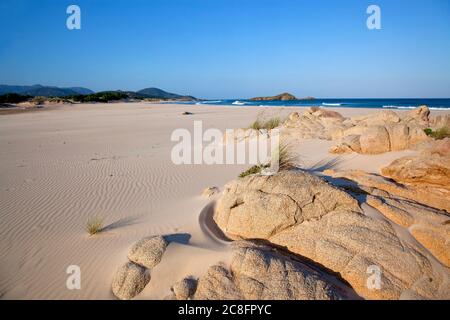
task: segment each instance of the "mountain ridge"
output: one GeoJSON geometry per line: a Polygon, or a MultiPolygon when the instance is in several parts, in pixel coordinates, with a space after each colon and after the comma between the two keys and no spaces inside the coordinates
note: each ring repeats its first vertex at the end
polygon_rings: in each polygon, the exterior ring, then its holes
{"type": "MultiPolygon", "coordinates": [[[[9,94],[13,93],[23,95],[37,97],[35,96],[56,97],[66,97],[84,95],[91,95],[96,93],[94,91],[84,87],[65,87],[67,88],[53,86],[33,85],[26,86],[16,85],[0,85],[0,95],[9,94]]],[[[182,95],[169,92],[153,87],[149,87],[136,91],[109,90],[97,92],[98,93],[107,92],[116,92],[126,94],[131,99],[139,98],[160,99],[192,100],[199,100],[191,95],[182,95]]]]}

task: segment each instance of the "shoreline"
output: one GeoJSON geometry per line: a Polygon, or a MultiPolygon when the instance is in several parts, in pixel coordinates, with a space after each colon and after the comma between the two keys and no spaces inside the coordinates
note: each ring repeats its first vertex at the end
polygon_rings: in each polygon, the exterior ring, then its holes
{"type": "MultiPolygon", "coordinates": [[[[137,105],[166,106],[184,108],[182,107],[197,108],[211,108],[224,108],[232,110],[249,109],[254,108],[258,110],[262,109],[271,110],[289,110],[292,112],[302,112],[311,107],[318,107],[337,112],[342,113],[343,116],[348,117],[354,116],[356,114],[362,115],[362,112],[370,113],[377,112],[384,110],[391,110],[400,114],[408,112],[416,107],[409,108],[393,109],[395,108],[363,107],[335,106],[312,105],[308,106],[265,105],[228,105],[185,103],[179,103],[159,101],[157,102],[122,102],[100,103],[80,103],[56,105],[45,105],[37,107],[20,107],[22,106],[0,108],[0,116],[26,113],[33,112],[39,112],[55,110],[56,111],[65,110],[69,108],[81,108],[95,106],[99,108],[105,108],[109,106],[118,106],[123,107],[137,105]],[[358,111],[350,111],[352,110],[360,110],[358,111]]],[[[450,108],[446,109],[440,108],[429,108],[433,114],[446,114],[450,113],[450,108]]]]}

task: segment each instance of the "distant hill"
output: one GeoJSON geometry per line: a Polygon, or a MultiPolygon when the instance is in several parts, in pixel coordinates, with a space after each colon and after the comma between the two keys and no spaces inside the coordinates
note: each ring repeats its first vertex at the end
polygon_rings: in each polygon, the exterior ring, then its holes
{"type": "MultiPolygon", "coordinates": [[[[52,86],[44,86],[40,85],[24,86],[0,85],[0,95],[9,94],[19,94],[25,96],[30,96],[34,97],[38,96],[51,97],[73,97],[82,95],[85,96],[93,96],[85,99],[95,99],[96,97],[94,91],[83,87],[73,87],[63,88],[52,86]]],[[[197,100],[195,97],[171,93],[157,88],[146,88],[136,92],[132,91],[120,91],[122,90],[98,92],[100,95],[109,97],[112,94],[117,97],[125,97],[122,99],[152,99],[171,100],[169,99],[178,100],[197,100]]],[[[85,100],[84,98],[78,97],[79,100],[85,100]]]]}
{"type": "Polygon", "coordinates": [[[176,99],[181,100],[179,99],[186,100],[197,100],[195,97],[186,95],[181,95],[168,92],[165,91],[157,88],[145,88],[147,89],[143,89],[136,92],[137,94],[142,95],[148,98],[165,99],[176,99]]]}
{"type": "Polygon", "coordinates": [[[24,86],[0,85],[0,95],[8,93],[12,93],[24,95],[35,96],[60,97],[76,95],[81,94],[90,94],[95,93],[91,90],[86,88],[80,87],[61,88],[53,86],[44,86],[40,85],[24,86]]]}

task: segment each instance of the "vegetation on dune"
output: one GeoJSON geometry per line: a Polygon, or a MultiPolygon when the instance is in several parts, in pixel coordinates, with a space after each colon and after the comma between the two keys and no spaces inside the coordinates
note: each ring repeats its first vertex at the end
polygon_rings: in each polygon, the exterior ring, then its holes
{"type": "Polygon", "coordinates": [[[104,227],[103,224],[103,218],[97,217],[90,217],[87,221],[85,229],[91,236],[96,234],[102,231],[104,227]]]}
{"type": "Polygon", "coordinates": [[[430,128],[424,129],[424,132],[429,136],[435,139],[440,140],[450,137],[450,128],[446,127],[441,127],[443,128],[438,129],[435,131],[434,131],[430,128]]]}
{"type": "MultiPolygon", "coordinates": [[[[297,168],[298,157],[289,144],[281,143],[279,149],[271,156],[273,156],[272,160],[274,161],[278,160],[279,171],[291,170],[297,168]]],[[[265,164],[255,165],[240,174],[238,177],[243,178],[250,175],[257,174],[261,173],[264,169],[271,167],[269,163],[265,164]]]]}
{"type": "Polygon", "coordinates": [[[106,92],[101,92],[92,94],[84,95],[77,95],[66,97],[68,99],[78,102],[104,102],[115,101],[125,99],[129,97],[126,93],[118,92],[104,91],[106,92]]]}
{"type": "Polygon", "coordinates": [[[33,97],[26,95],[22,95],[14,93],[8,93],[6,94],[0,95],[0,103],[18,103],[27,101],[33,97]]]}
{"type": "Polygon", "coordinates": [[[250,126],[249,128],[251,129],[258,130],[265,129],[270,130],[275,128],[279,126],[281,122],[280,118],[278,117],[274,117],[269,119],[265,121],[262,120],[258,117],[250,126]]]}
{"type": "Polygon", "coordinates": [[[285,170],[289,170],[293,169],[297,167],[298,156],[293,150],[292,146],[289,144],[284,143],[280,143],[280,145],[278,151],[274,156],[279,158],[278,159],[279,169],[280,171],[285,170]]]}
{"type": "Polygon", "coordinates": [[[261,165],[255,165],[243,172],[238,176],[241,178],[243,178],[250,175],[261,173],[262,170],[269,167],[269,165],[268,164],[265,164],[261,165]]]}

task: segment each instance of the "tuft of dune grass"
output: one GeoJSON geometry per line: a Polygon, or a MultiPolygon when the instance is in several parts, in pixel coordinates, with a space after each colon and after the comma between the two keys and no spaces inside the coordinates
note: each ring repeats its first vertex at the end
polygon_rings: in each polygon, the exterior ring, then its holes
{"type": "Polygon", "coordinates": [[[85,228],[89,235],[92,235],[90,236],[97,234],[103,230],[104,226],[103,222],[103,218],[95,216],[96,217],[91,217],[87,220],[85,228]]]}
{"type": "Polygon", "coordinates": [[[285,143],[280,143],[277,155],[278,157],[279,165],[279,169],[280,171],[287,170],[291,170],[296,168],[297,166],[298,156],[294,151],[292,145],[285,143]]]}
{"type": "MultiPolygon", "coordinates": [[[[278,158],[279,171],[283,171],[292,170],[297,168],[298,155],[294,152],[292,147],[290,144],[282,143],[279,146],[279,147],[274,156],[278,158]]],[[[250,175],[262,173],[261,172],[265,169],[270,167],[270,164],[259,164],[253,166],[240,174],[238,177],[243,178],[250,175]]],[[[276,160],[273,157],[272,160],[276,160]]]]}
{"type": "Polygon", "coordinates": [[[251,129],[258,130],[265,129],[269,130],[273,129],[277,127],[281,124],[281,121],[279,117],[274,117],[269,119],[265,121],[261,120],[259,117],[248,127],[251,129]]]}

